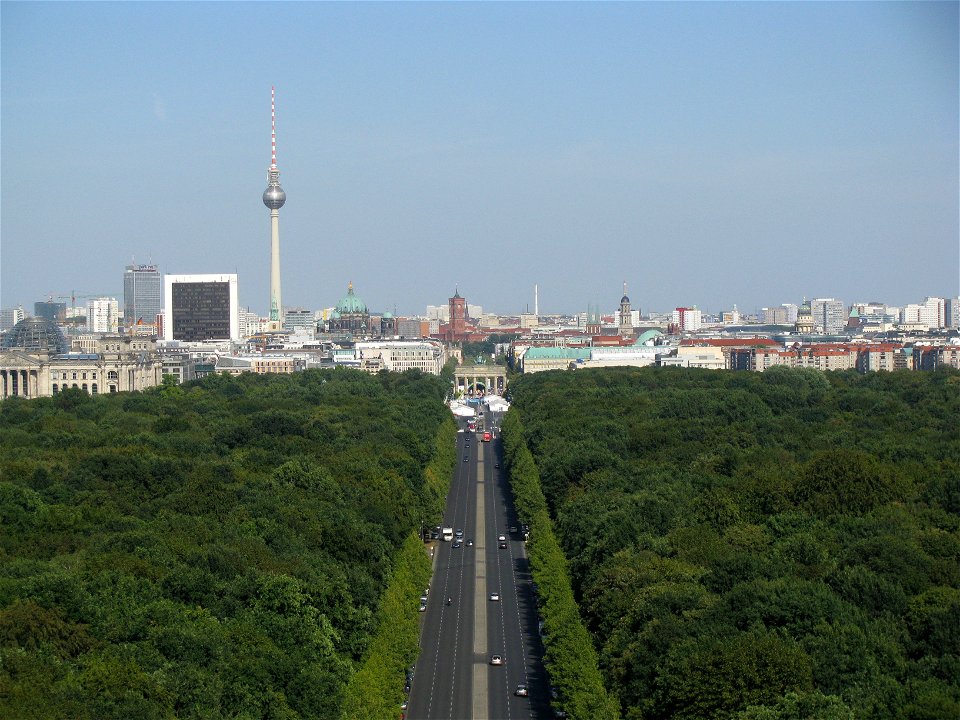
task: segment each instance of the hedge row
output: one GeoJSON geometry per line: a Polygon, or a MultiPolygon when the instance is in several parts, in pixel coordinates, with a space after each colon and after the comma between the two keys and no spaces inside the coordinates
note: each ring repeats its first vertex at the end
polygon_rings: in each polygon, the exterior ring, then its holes
{"type": "MultiPolygon", "coordinates": [[[[419,597],[430,582],[431,565],[420,537],[412,532],[406,539],[397,556],[394,571],[379,608],[377,630],[367,650],[366,659],[347,685],[343,706],[342,720],[363,720],[399,717],[401,704],[404,699],[403,685],[406,669],[415,662],[419,651],[419,597]]],[[[451,420],[442,425],[438,432],[434,454],[424,473],[425,490],[431,507],[439,517],[454,470],[456,458],[455,436],[457,425],[451,420]]]]}
{"type": "Polygon", "coordinates": [[[530,525],[530,539],[527,546],[533,578],[538,587],[540,610],[544,625],[545,658],[552,684],[558,691],[557,707],[564,709],[571,720],[614,720],[619,717],[619,703],[605,690],[598,664],[598,656],[580,616],[580,612],[572,591],[567,561],[555,536],[540,482],[539,471],[524,438],[522,424],[516,410],[511,410],[505,416],[502,428],[505,457],[518,514],[521,521],[530,525]]]}

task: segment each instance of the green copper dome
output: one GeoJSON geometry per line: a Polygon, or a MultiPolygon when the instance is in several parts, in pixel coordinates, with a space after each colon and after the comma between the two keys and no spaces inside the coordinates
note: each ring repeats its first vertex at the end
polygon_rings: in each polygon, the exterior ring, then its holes
{"type": "Polygon", "coordinates": [[[354,294],[352,282],[348,286],[348,293],[338,303],[336,307],[336,311],[341,314],[367,313],[367,308],[364,302],[354,294]]]}

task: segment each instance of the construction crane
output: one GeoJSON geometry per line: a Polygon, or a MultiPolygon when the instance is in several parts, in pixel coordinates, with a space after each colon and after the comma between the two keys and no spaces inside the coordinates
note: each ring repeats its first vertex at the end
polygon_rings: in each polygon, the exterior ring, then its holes
{"type": "Polygon", "coordinates": [[[89,299],[94,298],[109,297],[109,293],[85,293],[77,295],[75,291],[71,291],[71,295],[56,295],[53,293],[48,293],[48,302],[52,302],[54,299],[59,300],[70,300],[70,307],[76,307],[76,299],[89,299]]]}

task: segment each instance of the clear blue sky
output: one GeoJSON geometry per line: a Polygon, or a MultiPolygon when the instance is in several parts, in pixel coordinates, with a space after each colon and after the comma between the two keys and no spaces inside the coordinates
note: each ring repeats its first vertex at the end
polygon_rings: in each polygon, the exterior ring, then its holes
{"type": "Polygon", "coordinates": [[[818,295],[901,304],[960,291],[958,148],[958,3],[44,3],[2,2],[2,236],[0,242],[0,306],[31,305],[49,294],[122,294],[123,265],[152,259],[166,273],[238,272],[241,303],[265,314],[269,289],[269,214],[261,201],[269,158],[269,86],[277,86],[278,162],[288,200],[280,216],[284,305],[317,308],[336,304],[350,280],[371,309],[417,313],[459,291],[468,301],[505,314],[533,304],[533,284],[539,283],[541,312],[615,308],[625,279],[634,306],[658,311],[692,303],[713,312],[737,304],[743,311],[818,295]]]}

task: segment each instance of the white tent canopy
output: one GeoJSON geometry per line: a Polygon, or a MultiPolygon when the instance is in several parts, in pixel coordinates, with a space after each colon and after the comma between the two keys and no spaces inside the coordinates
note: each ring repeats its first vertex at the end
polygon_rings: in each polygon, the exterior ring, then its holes
{"type": "Polygon", "coordinates": [[[450,408],[454,415],[461,417],[473,417],[477,414],[475,410],[461,403],[455,401],[450,403],[450,408]]]}
{"type": "Polygon", "coordinates": [[[489,407],[492,412],[506,412],[509,408],[509,403],[499,396],[495,395],[489,395],[485,397],[484,401],[489,407]]]}

